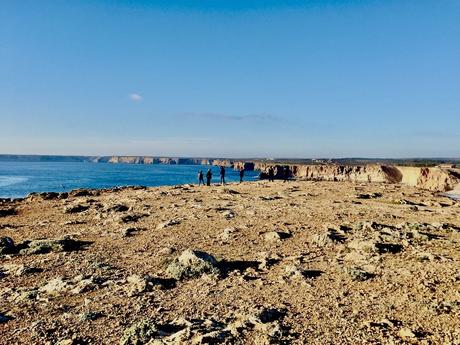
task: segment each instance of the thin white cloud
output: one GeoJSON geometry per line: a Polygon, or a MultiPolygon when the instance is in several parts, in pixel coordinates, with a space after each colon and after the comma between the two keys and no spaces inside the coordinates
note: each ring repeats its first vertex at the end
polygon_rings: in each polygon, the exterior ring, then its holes
{"type": "Polygon", "coordinates": [[[249,121],[268,122],[272,122],[277,121],[280,119],[274,115],[268,114],[249,114],[239,115],[219,113],[183,113],[178,116],[193,118],[206,118],[219,120],[238,121],[249,121]]]}
{"type": "Polygon", "coordinates": [[[129,95],[130,100],[135,101],[133,102],[137,102],[143,100],[143,97],[140,95],[136,93],[133,93],[129,95]]]}

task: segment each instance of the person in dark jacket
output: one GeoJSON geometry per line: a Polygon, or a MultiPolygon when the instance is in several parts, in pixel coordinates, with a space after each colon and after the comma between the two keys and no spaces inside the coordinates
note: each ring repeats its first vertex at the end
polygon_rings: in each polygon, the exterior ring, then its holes
{"type": "Polygon", "coordinates": [[[202,170],[200,170],[198,174],[199,185],[199,187],[202,183],[204,187],[205,184],[204,179],[204,175],[202,170]]]}
{"type": "Polygon", "coordinates": [[[268,176],[269,182],[275,181],[274,180],[274,170],[271,166],[268,170],[268,176]]]}
{"type": "Polygon", "coordinates": [[[211,169],[208,169],[207,173],[206,174],[206,182],[207,186],[210,186],[212,177],[212,174],[211,169]]]}
{"type": "Polygon", "coordinates": [[[244,182],[243,181],[244,173],[244,168],[241,168],[239,172],[240,179],[240,183],[244,182]]]}
{"type": "Polygon", "coordinates": [[[220,169],[220,182],[223,186],[225,183],[225,170],[224,166],[221,166],[220,169]]]}
{"type": "Polygon", "coordinates": [[[284,182],[287,182],[289,179],[290,175],[290,171],[289,166],[285,166],[284,169],[284,182]]]}

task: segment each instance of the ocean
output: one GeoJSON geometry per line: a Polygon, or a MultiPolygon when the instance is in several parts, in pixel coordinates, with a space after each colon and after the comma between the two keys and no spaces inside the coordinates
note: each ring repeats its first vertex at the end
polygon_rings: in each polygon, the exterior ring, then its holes
{"type": "MultiPolygon", "coordinates": [[[[84,162],[0,162],[0,198],[18,198],[27,196],[30,192],[62,192],[80,188],[95,189],[123,186],[161,186],[191,183],[197,183],[197,176],[199,169],[205,172],[211,167],[213,174],[213,183],[219,183],[219,168],[215,166],[197,165],[158,165],[94,163],[84,162]]],[[[226,181],[231,182],[239,181],[239,172],[227,167],[226,172],[226,181]]],[[[245,171],[245,181],[255,181],[258,177],[258,171],[245,171]]]]}

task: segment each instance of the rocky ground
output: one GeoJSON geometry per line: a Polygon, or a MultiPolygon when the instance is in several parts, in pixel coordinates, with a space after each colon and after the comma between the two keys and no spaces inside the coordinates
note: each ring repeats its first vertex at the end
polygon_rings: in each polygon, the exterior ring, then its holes
{"type": "Polygon", "coordinates": [[[0,344],[7,344],[299,344],[460,344],[460,203],[434,193],[400,185],[344,182],[261,182],[205,187],[189,186],[150,188],[130,188],[100,191],[74,191],[68,194],[51,193],[31,196],[22,201],[0,201],[0,344]]]}

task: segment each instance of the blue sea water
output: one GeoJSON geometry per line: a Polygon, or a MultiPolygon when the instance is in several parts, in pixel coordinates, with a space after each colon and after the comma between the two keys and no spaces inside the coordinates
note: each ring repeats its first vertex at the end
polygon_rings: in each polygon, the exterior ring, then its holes
{"type": "MultiPolygon", "coordinates": [[[[209,167],[213,170],[213,183],[219,182],[219,168],[201,165],[145,165],[78,162],[0,162],[0,198],[15,198],[27,196],[30,192],[61,192],[79,188],[88,188],[93,189],[123,186],[154,186],[173,185],[189,183],[197,183],[197,175],[200,169],[205,173],[209,167]]],[[[226,172],[226,181],[239,181],[239,173],[227,167],[226,172]]],[[[253,181],[257,179],[258,173],[253,171],[246,171],[245,176],[245,181],[253,181]]]]}

